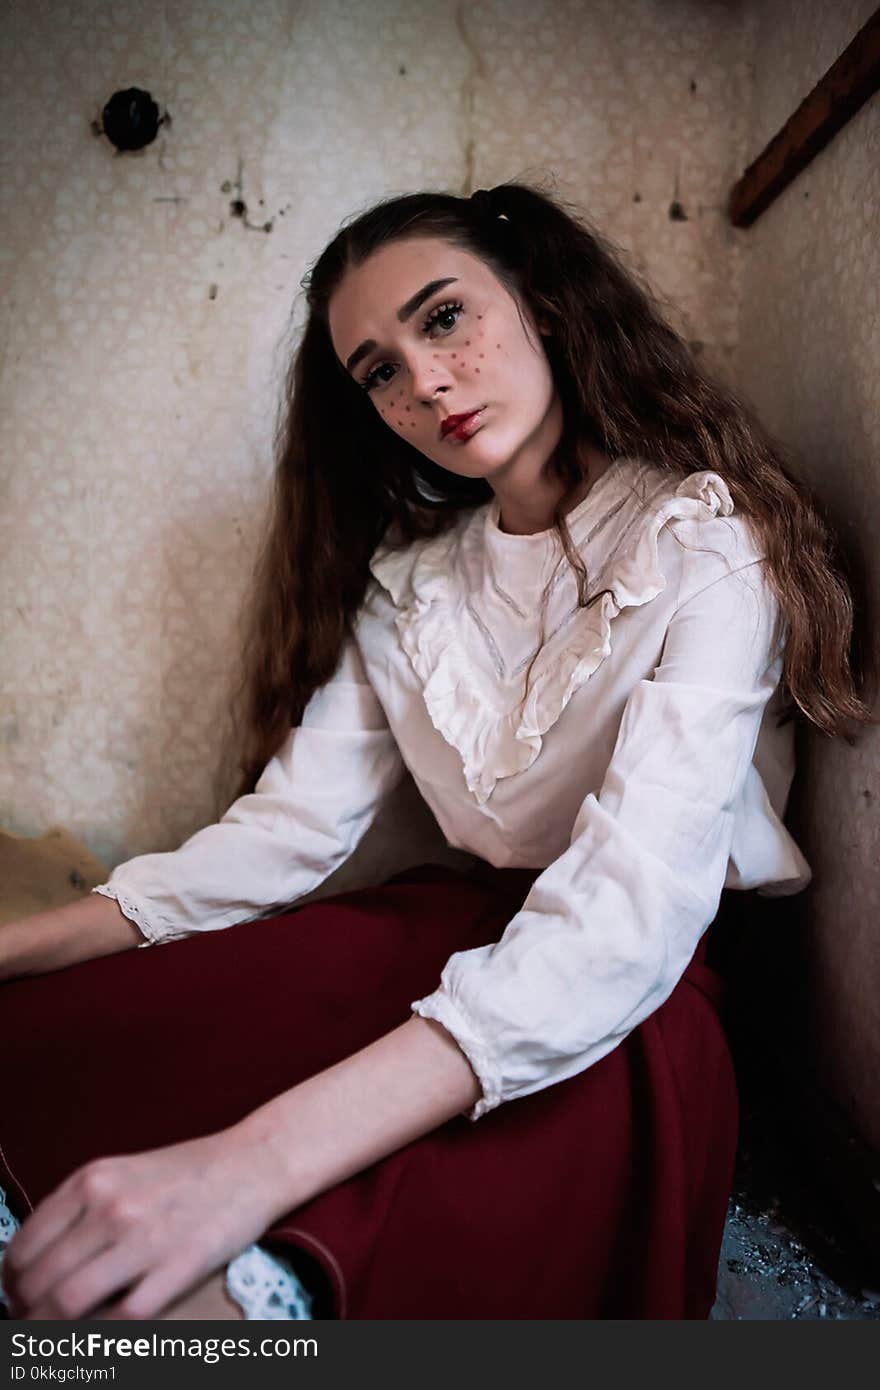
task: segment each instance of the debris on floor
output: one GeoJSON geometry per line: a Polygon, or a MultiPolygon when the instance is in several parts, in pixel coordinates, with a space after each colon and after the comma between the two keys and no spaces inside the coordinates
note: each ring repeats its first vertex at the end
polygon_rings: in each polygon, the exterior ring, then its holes
{"type": "Polygon", "coordinates": [[[880,1290],[845,1288],[834,1279],[779,1218],[778,1207],[763,1208],[740,1190],[731,1198],[720,1257],[717,1297],[710,1317],[714,1320],[786,1320],[793,1319],[880,1320],[880,1290]]]}
{"type": "Polygon", "coordinates": [[[865,1246],[829,1198],[829,1193],[818,1185],[793,1130],[784,1120],[772,1082],[772,1072],[741,1068],[741,1119],[736,1171],[720,1255],[717,1296],[711,1315],[712,1320],[880,1320],[880,1252],[865,1246]]]}

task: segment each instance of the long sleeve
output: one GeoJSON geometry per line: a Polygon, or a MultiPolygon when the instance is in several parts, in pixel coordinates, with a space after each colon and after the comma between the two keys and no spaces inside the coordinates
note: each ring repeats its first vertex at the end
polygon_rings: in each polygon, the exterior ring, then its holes
{"type": "Polygon", "coordinates": [[[198,831],[175,851],[143,855],[122,863],[96,891],[117,900],[122,911],[136,923],[148,941],[157,942],[224,928],[289,904],[318,887],[355,849],[384,800],[404,774],[403,761],[353,639],[347,639],[336,674],[309,700],[300,726],[294,728],[264,770],[253,792],[236,800],[219,822],[198,831]]]}
{"type": "Polygon", "coordinates": [[[660,662],[651,679],[639,682],[627,700],[610,762],[599,792],[586,795],[573,824],[569,846],[535,881],[527,899],[497,944],[454,954],[443,970],[439,989],[412,1005],[418,1014],[438,1020],[456,1038],[479,1078],[484,1094],[469,1115],[473,1120],[500,1104],[576,1075],[608,1053],[671,994],[717,910],[729,859],[737,803],[751,763],[764,709],[780,678],[781,664],[777,605],[757,560],[689,591],[668,625],[660,662]]]}

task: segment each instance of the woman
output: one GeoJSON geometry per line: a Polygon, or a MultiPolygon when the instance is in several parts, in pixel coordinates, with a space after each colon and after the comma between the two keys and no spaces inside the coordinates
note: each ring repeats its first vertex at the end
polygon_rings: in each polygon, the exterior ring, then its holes
{"type": "Polygon", "coordinates": [[[791,707],[831,734],[865,718],[848,666],[852,609],[821,519],[743,407],[699,372],[686,347],[597,236],[540,193],[512,184],[465,199],[424,193],[384,203],[344,228],[319,259],[308,282],[309,319],[291,374],[289,415],[279,446],[275,516],[258,577],[248,658],[250,731],[240,795],[225,816],[174,852],[130,860],[86,901],[2,929],[0,966],[8,979],[77,964],[76,989],[51,973],[7,986],[4,1033],[37,1032],[5,1110],[6,1188],[35,1209],[9,1247],[5,1276],[19,1314],[32,1317],[307,1316],[309,1295],[330,1294],[313,1312],[340,1317],[707,1317],[736,1146],[736,1094],[703,945],[724,887],[797,891],[810,873],[780,821],[791,775],[791,707]],[[344,861],[408,767],[450,843],[478,856],[473,875],[428,866],[381,885],[282,913],[344,861]],[[196,936],[134,958],[114,953],[196,936]],[[60,1043],[74,1049],[63,1081],[56,1062],[60,1043]],[[43,1143],[34,1097],[53,1123],[43,1143]]]}

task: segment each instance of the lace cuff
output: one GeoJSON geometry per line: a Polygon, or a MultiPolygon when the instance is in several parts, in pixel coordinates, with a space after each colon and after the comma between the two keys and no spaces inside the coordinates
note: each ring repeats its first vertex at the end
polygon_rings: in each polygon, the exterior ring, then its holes
{"type": "Polygon", "coordinates": [[[500,1069],[495,1058],[483,1039],[475,1032],[464,1015],[444,990],[439,987],[435,992],[411,1004],[413,1011],[421,1017],[439,1022],[450,1034],[458,1044],[471,1066],[482,1089],[483,1095],[470,1111],[462,1112],[473,1122],[501,1104],[501,1078],[500,1069]]]}
{"type": "Polygon", "coordinates": [[[150,919],[139,903],[118,889],[112,883],[108,882],[94,887],[91,891],[116,901],[122,913],[139,928],[145,940],[138,945],[138,949],[175,939],[179,939],[189,934],[163,923],[159,925],[150,919]]]}
{"type": "Polygon", "coordinates": [[[6,1247],[20,1225],[6,1203],[6,1195],[4,1189],[0,1186],[0,1309],[6,1309],[7,1315],[11,1317],[11,1308],[4,1290],[2,1280],[4,1259],[6,1247]]]}

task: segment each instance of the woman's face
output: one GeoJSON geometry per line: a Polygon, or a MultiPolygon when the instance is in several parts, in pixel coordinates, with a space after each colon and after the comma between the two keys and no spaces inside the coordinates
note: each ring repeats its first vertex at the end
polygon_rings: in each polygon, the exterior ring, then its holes
{"type": "Polygon", "coordinates": [[[482,260],[438,237],[414,237],[387,244],[345,275],[329,304],[329,327],[336,354],[388,426],[435,463],[459,475],[525,484],[539,477],[562,432],[562,410],[540,334],[513,297],[482,260]]]}

